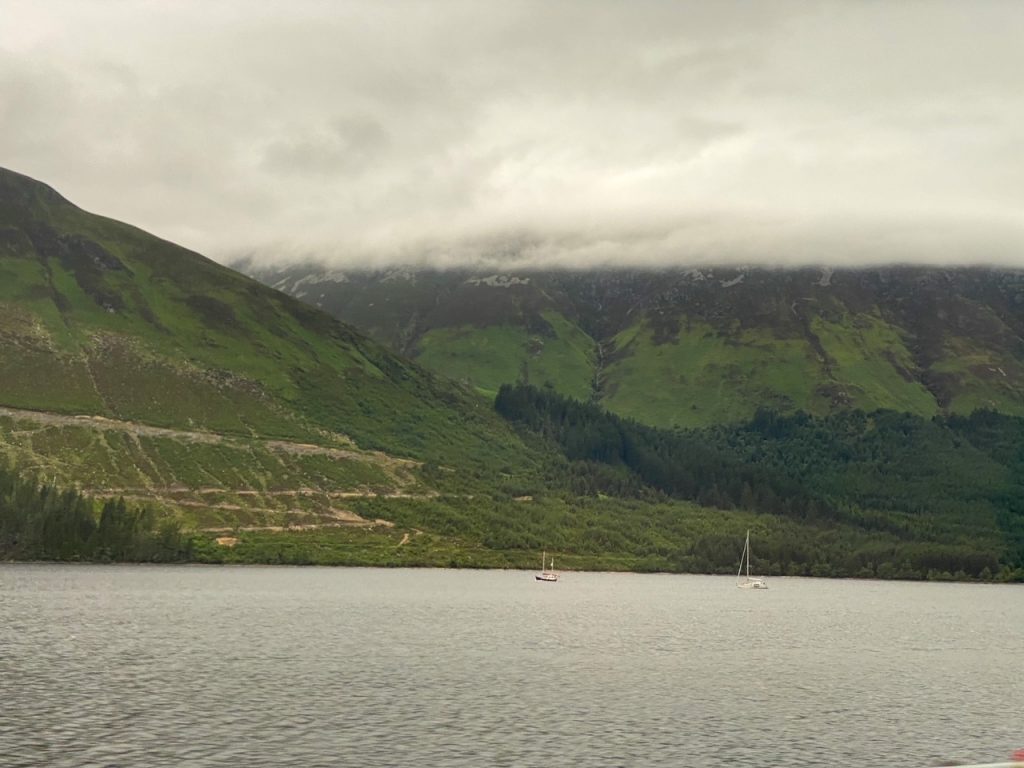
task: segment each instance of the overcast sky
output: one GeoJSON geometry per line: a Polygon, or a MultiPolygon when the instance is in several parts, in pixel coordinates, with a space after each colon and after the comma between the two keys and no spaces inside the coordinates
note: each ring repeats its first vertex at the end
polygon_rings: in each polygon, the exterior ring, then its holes
{"type": "Polygon", "coordinates": [[[483,258],[497,264],[636,264],[662,262],[862,263],[888,261],[1024,262],[1024,2],[811,2],[603,2],[287,1],[0,0],[0,164],[46,181],[80,206],[142,227],[220,260],[251,252],[268,261],[315,255],[340,264],[457,263],[483,258]]]}

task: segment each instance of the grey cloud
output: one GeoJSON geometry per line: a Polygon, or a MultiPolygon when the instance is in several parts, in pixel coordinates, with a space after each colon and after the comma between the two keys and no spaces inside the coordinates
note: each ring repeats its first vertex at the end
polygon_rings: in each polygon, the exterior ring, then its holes
{"type": "Polygon", "coordinates": [[[1005,2],[859,3],[793,0],[757,2],[430,2],[226,2],[10,3],[0,0],[0,16],[14,21],[0,29],[0,164],[43,178],[84,207],[124,219],[223,260],[242,252],[267,260],[316,256],[335,262],[520,265],[691,262],[849,263],[986,261],[1024,265],[1024,153],[1019,151],[1024,99],[1019,83],[1024,57],[1016,32],[1024,23],[1024,6],[1005,2]]]}
{"type": "Polygon", "coordinates": [[[262,163],[264,168],[275,173],[288,173],[323,175],[332,175],[340,172],[355,173],[364,168],[374,157],[387,147],[389,140],[387,132],[373,119],[360,116],[339,118],[317,131],[301,137],[289,137],[276,140],[267,147],[262,163]]]}

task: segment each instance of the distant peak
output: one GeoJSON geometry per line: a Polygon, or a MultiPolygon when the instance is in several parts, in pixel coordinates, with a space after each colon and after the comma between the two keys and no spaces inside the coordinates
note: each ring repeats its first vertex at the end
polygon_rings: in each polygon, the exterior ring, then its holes
{"type": "Polygon", "coordinates": [[[39,204],[52,204],[73,205],[49,185],[28,176],[0,166],[0,204],[7,205],[18,205],[30,207],[39,204]]]}

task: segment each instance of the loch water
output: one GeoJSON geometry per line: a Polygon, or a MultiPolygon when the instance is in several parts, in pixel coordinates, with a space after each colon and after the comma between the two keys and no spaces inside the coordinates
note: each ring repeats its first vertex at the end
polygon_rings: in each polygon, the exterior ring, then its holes
{"type": "Polygon", "coordinates": [[[3,564],[0,568],[0,766],[438,766],[563,766],[915,766],[1004,760],[1024,742],[1024,586],[801,579],[773,579],[767,591],[738,590],[729,577],[564,572],[558,584],[537,583],[530,572],[409,569],[3,564]]]}

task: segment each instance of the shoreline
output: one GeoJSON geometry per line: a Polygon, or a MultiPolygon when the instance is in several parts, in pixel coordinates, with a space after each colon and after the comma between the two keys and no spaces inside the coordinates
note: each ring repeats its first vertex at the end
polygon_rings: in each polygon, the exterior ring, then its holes
{"type": "MultiPolygon", "coordinates": [[[[127,561],[50,560],[22,560],[6,559],[0,561],[0,566],[58,566],[81,567],[148,567],[190,568],[333,569],[390,570],[487,571],[532,573],[537,568],[476,565],[459,565],[453,566],[403,563],[383,564],[222,562],[183,561],[173,562],[127,561]]],[[[769,584],[776,581],[805,580],[892,583],[991,585],[1020,586],[1024,581],[1013,580],[880,578],[876,577],[789,575],[768,576],[769,584]]],[[[558,569],[559,576],[571,576],[575,574],[655,576],[665,577],[692,576],[734,579],[733,574],[699,572],[592,569],[558,569]]]]}

